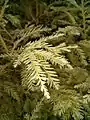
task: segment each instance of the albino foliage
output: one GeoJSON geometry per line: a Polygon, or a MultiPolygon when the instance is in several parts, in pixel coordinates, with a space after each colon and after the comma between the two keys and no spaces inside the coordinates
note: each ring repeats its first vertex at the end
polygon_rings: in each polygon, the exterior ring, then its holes
{"type": "Polygon", "coordinates": [[[44,96],[48,98],[50,98],[49,91],[48,93],[47,85],[54,88],[59,89],[59,82],[60,82],[56,71],[54,70],[54,66],[58,65],[61,70],[62,68],[66,67],[70,69],[73,69],[69,62],[68,61],[62,53],[65,52],[70,52],[71,47],[72,48],[76,48],[76,46],[66,46],[66,44],[64,43],[59,45],[55,47],[52,45],[48,43],[48,40],[52,39],[57,39],[58,36],[54,35],[56,36],[45,37],[47,38],[42,38],[38,41],[32,42],[33,43],[28,43],[25,48],[22,52],[18,57],[18,59],[15,65],[16,66],[21,63],[23,63],[25,66],[22,71],[22,84],[27,87],[28,87],[29,91],[33,86],[37,86],[41,87],[41,91],[44,92],[44,96]]]}

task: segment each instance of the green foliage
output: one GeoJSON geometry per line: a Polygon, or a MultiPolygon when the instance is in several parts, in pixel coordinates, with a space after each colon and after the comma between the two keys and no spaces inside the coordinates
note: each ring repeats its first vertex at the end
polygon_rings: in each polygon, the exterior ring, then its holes
{"type": "Polygon", "coordinates": [[[31,1],[29,0],[8,0],[1,0],[0,3],[0,120],[59,120],[90,120],[90,42],[89,38],[90,38],[89,32],[90,30],[89,26],[90,12],[89,8],[90,6],[90,0],[49,0],[51,1],[43,0],[44,1],[38,0],[31,1]]]}
{"type": "MultiPolygon", "coordinates": [[[[48,101],[50,106],[51,110],[49,111],[51,115],[59,116],[60,117],[64,120],[68,120],[72,119],[76,120],[85,118],[84,117],[84,109],[83,105],[84,105],[83,101],[84,96],[88,94],[89,86],[89,74],[87,70],[86,71],[86,66],[89,64],[87,60],[87,55],[86,51],[82,48],[85,43],[84,41],[79,41],[76,47],[75,43],[73,36],[76,35],[80,35],[80,30],[76,27],[71,27],[70,26],[63,28],[61,30],[61,28],[52,35],[48,37],[44,37],[40,38],[40,40],[33,42],[28,43],[22,50],[21,54],[19,55],[17,60],[15,61],[14,66],[15,68],[18,64],[22,66],[21,78],[22,76],[22,84],[26,90],[26,87],[28,91],[34,92],[38,91],[40,92],[40,90],[43,92],[45,97],[50,100],[48,101]],[[69,40],[70,41],[65,41],[68,36],[69,40]],[[71,64],[67,61],[67,57],[71,63],[71,64]],[[66,42],[68,44],[66,44],[62,42],[66,42]],[[53,89],[56,88],[57,90],[53,89]],[[58,45],[57,43],[58,40],[58,45]],[[66,45],[69,44],[71,45],[66,45]]],[[[36,105],[35,112],[34,109],[29,114],[29,112],[25,115],[25,119],[35,120],[36,119],[47,119],[48,109],[46,108],[42,109],[44,105],[38,106],[38,102],[36,105]],[[44,112],[45,116],[41,114],[44,112]]],[[[24,109],[26,111],[29,111],[25,109],[31,104],[26,101],[24,109]]],[[[47,104],[47,101],[44,106],[44,108],[47,104]]],[[[89,41],[85,41],[88,43],[89,45],[89,41]]],[[[89,48],[90,46],[85,45],[89,48]]],[[[38,93],[41,94],[43,94],[42,93],[38,93]]]]}
{"type": "MultiPolygon", "coordinates": [[[[62,7],[62,2],[58,0],[57,3],[58,4],[50,4],[48,7],[48,11],[45,12],[46,22],[49,22],[52,27],[63,26],[72,25],[79,26],[81,27],[84,34],[84,38],[87,38],[88,37],[87,34],[90,35],[88,34],[89,32],[89,25],[88,27],[89,23],[90,15],[89,16],[90,12],[90,9],[89,11],[90,5],[90,4],[88,0],[82,0],[78,3],[77,1],[73,0],[66,0],[66,2],[65,6],[63,5],[62,7]],[[50,18],[48,17],[49,15],[50,17],[50,18]],[[61,4],[61,7],[60,5],[61,4]]],[[[44,20],[45,22],[45,19],[44,20]]]]}

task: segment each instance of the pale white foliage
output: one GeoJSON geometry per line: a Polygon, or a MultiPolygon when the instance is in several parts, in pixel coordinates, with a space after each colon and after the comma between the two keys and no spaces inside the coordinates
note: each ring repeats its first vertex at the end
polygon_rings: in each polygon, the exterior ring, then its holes
{"type": "Polygon", "coordinates": [[[58,90],[59,89],[59,85],[60,81],[56,71],[55,70],[53,66],[54,66],[58,65],[60,68],[61,69],[65,67],[67,67],[69,69],[73,69],[73,68],[63,54],[63,52],[70,52],[72,48],[76,48],[78,46],[68,46],[64,43],[63,43],[59,45],[54,47],[53,45],[48,43],[48,40],[58,39],[59,37],[65,35],[60,33],[61,34],[55,35],[54,35],[47,37],[43,37],[39,39],[41,40],[36,41],[31,43],[31,42],[26,45],[22,52],[18,57],[18,60],[15,62],[14,67],[21,64],[22,62],[25,66],[24,68],[23,66],[22,75],[22,85],[26,86],[30,91],[33,87],[40,87],[42,92],[43,92],[45,97],[48,99],[50,99],[50,94],[49,94],[47,86],[55,88],[58,90]]]}

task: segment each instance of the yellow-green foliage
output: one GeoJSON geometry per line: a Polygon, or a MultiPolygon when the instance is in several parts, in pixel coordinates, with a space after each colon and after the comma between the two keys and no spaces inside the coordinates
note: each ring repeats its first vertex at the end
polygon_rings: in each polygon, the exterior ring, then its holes
{"type": "MultiPolygon", "coordinates": [[[[90,43],[88,34],[89,30],[89,0],[85,0],[78,1],[72,0],[56,1],[48,6],[48,10],[44,8],[41,9],[43,2],[35,1],[28,1],[32,7],[34,4],[35,13],[32,12],[34,11],[31,7],[29,17],[26,11],[26,16],[33,20],[37,25],[40,21],[38,20],[43,17],[47,23],[45,26],[51,25],[51,28],[46,27],[39,25],[40,26],[35,25],[31,25],[32,21],[25,21],[29,23],[24,26],[23,24],[23,20],[21,24],[19,18],[18,20],[18,15],[6,14],[10,11],[4,11],[11,7],[6,4],[10,4],[13,2],[6,0],[3,7],[0,7],[1,12],[0,13],[0,74],[0,120],[50,120],[54,119],[69,120],[89,120],[90,116],[90,43]],[[39,5],[41,12],[39,15],[39,5]],[[88,38],[88,40],[84,40],[84,38],[88,38]],[[48,19],[44,16],[47,15],[48,19]],[[63,3],[63,6],[59,6],[63,3]]],[[[25,8],[27,12],[30,8],[25,8]]]]}
{"type": "Polygon", "coordinates": [[[83,106],[88,103],[87,99],[87,96],[85,100],[85,95],[89,94],[88,93],[89,87],[89,74],[87,70],[86,71],[86,67],[88,64],[87,58],[87,54],[86,51],[81,47],[86,43],[78,42],[77,46],[75,44],[71,42],[71,43],[69,42],[73,40],[71,36],[71,40],[66,42],[68,43],[66,44],[64,39],[68,37],[66,36],[72,35],[70,36],[78,35],[80,34],[79,30],[76,28],[68,26],[68,27],[61,29],[60,28],[57,32],[52,35],[48,37],[43,37],[36,41],[27,43],[25,47],[23,48],[21,53],[18,55],[18,59],[14,62],[14,67],[18,67],[16,66],[19,65],[22,67],[21,75],[22,81],[22,86],[30,92],[39,92],[39,94],[43,94],[39,91],[42,91],[44,95],[40,98],[44,98],[42,103],[40,99],[38,104],[38,101],[36,106],[37,107],[32,110],[31,115],[27,112],[27,114],[25,114],[25,119],[35,120],[38,119],[42,119],[43,115],[42,110],[47,116],[48,112],[47,108],[44,108],[47,104],[49,101],[49,105],[48,105],[51,109],[51,111],[49,111],[51,115],[59,116],[63,118],[63,120],[68,120],[72,119],[77,120],[82,120],[84,115],[83,106]],[[48,99],[49,100],[45,100],[44,96],[48,99]],[[57,46],[57,40],[59,44],[57,46]],[[69,31],[72,33],[70,34],[69,31]],[[86,100],[87,102],[84,101],[86,100]]]}

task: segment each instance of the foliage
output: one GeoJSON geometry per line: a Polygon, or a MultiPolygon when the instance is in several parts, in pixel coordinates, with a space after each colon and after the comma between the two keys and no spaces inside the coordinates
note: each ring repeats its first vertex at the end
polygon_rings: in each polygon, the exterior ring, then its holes
{"type": "Polygon", "coordinates": [[[90,35],[89,36],[90,27],[90,9],[89,11],[90,4],[90,0],[49,0],[51,1],[43,0],[36,0],[32,1],[28,0],[1,0],[0,3],[0,120],[90,120],[90,39],[89,41],[90,35]]]}
{"type": "Polygon", "coordinates": [[[36,86],[40,86],[42,92],[44,92],[44,96],[47,96],[45,97],[50,98],[48,91],[46,87],[46,85],[49,85],[51,87],[56,87],[54,88],[58,89],[59,83],[58,85],[59,81],[57,74],[54,69],[53,66],[58,65],[59,68],[65,67],[65,66],[70,69],[72,69],[72,67],[62,54],[64,51],[70,52],[69,48],[73,48],[73,46],[66,46],[65,43],[63,43],[55,47],[54,47],[46,42],[48,42],[48,40],[52,39],[52,40],[57,38],[57,40],[60,35],[61,37],[61,34],[57,35],[59,36],[50,36],[45,38],[41,38],[39,41],[32,42],[30,45],[29,43],[27,44],[25,49],[18,58],[15,65],[14,64],[15,68],[19,63],[20,66],[20,63],[24,63],[25,65],[25,66],[22,73],[23,83],[24,84],[29,88],[27,89],[33,89],[34,84],[36,84],[36,86]]]}

